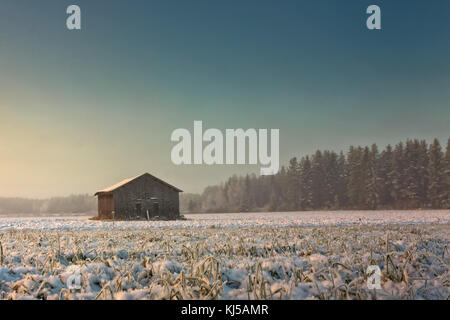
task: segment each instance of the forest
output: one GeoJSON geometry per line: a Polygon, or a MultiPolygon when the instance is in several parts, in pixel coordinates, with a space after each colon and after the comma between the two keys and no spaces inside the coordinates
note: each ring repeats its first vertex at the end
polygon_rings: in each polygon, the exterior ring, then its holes
{"type": "MultiPolygon", "coordinates": [[[[328,210],[422,209],[430,208],[437,209],[450,209],[450,138],[445,151],[436,138],[429,146],[424,140],[409,140],[393,146],[389,145],[380,151],[375,143],[369,147],[351,146],[347,152],[317,151],[313,154],[299,158],[292,158],[287,166],[283,166],[276,175],[266,176],[258,176],[254,174],[243,176],[232,176],[226,182],[213,186],[207,186],[201,194],[180,194],[180,212],[185,213],[208,213],[282,211],[328,210]]],[[[66,213],[97,213],[97,199],[89,194],[44,199],[0,198],[0,214],[31,214],[36,215],[66,213]]]]}
{"type": "Polygon", "coordinates": [[[439,140],[435,139],[429,146],[425,140],[409,139],[394,146],[388,145],[381,152],[375,143],[369,147],[351,146],[347,152],[317,151],[312,155],[291,159],[287,167],[282,167],[276,175],[266,176],[247,175],[230,177],[227,181],[218,185],[206,187],[202,194],[183,194],[181,198],[181,211],[195,213],[220,213],[225,212],[330,210],[420,209],[424,208],[443,209],[450,208],[450,139],[448,139],[446,150],[441,147],[439,140]]]}

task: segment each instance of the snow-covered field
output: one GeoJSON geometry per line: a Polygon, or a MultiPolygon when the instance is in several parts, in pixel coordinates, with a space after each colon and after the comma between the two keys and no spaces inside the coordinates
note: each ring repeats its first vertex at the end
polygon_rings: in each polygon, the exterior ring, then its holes
{"type": "Polygon", "coordinates": [[[288,299],[448,299],[450,292],[450,211],[386,211],[382,212],[324,212],[257,214],[190,215],[188,221],[156,222],[106,222],[88,221],[86,217],[62,218],[0,218],[0,299],[288,299]],[[381,270],[381,290],[367,289],[368,265],[378,265],[381,270]],[[80,279],[80,290],[68,290],[68,279],[80,279]]]}
{"type": "Polygon", "coordinates": [[[325,211],[270,213],[242,213],[220,214],[189,214],[185,217],[189,220],[167,221],[148,221],[131,222],[123,221],[115,223],[89,220],[87,216],[62,217],[42,217],[28,218],[0,217],[0,230],[13,229],[56,230],[104,230],[119,229],[126,230],[149,229],[182,228],[189,229],[217,227],[224,228],[242,228],[267,226],[276,227],[303,226],[349,225],[362,224],[411,224],[434,223],[450,223],[450,210],[431,210],[427,211],[325,211]]]}

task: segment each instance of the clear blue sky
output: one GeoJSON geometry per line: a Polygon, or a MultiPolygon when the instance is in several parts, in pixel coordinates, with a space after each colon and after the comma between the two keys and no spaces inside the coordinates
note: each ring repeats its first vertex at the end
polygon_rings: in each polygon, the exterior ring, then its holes
{"type": "Polygon", "coordinates": [[[259,172],[259,166],[174,166],[170,159],[170,133],[177,128],[192,128],[193,120],[203,120],[204,126],[218,128],[280,128],[281,163],[286,163],[290,157],[308,154],[318,149],[346,150],[349,145],[378,143],[380,147],[409,138],[440,139],[443,143],[450,135],[450,0],[419,1],[338,0],[280,1],[253,0],[139,1],[81,1],[46,0],[42,1],[2,0],[0,7],[0,177],[0,196],[23,196],[42,197],[94,191],[127,177],[149,172],[187,191],[201,191],[206,185],[220,182],[234,173],[259,172]],[[66,7],[77,3],[82,9],[82,31],[68,31],[65,25],[66,7]],[[380,5],[382,12],[382,31],[370,31],[365,27],[366,7],[372,4],[380,5]]]}

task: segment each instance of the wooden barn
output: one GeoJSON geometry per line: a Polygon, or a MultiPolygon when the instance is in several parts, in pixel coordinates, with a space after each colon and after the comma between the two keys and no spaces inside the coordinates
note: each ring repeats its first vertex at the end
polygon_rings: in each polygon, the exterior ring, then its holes
{"type": "Polygon", "coordinates": [[[113,219],[116,220],[149,220],[156,217],[171,219],[175,219],[180,216],[179,207],[179,194],[181,190],[155,177],[148,173],[142,175],[124,180],[108,188],[96,192],[94,196],[98,196],[98,219],[103,220],[113,219]]]}

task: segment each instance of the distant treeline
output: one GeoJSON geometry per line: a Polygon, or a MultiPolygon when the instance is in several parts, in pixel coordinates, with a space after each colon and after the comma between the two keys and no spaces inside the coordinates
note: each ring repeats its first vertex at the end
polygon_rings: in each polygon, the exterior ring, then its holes
{"type": "Polygon", "coordinates": [[[66,197],[56,197],[48,199],[37,199],[15,198],[0,198],[0,214],[41,214],[70,213],[85,213],[97,211],[97,199],[91,195],[85,194],[82,195],[73,195],[66,197]]]}
{"type": "Polygon", "coordinates": [[[450,138],[448,141],[445,155],[437,138],[430,146],[425,141],[413,140],[398,143],[395,147],[388,146],[380,152],[376,144],[369,147],[357,147],[351,146],[346,154],[342,152],[338,154],[332,151],[317,151],[314,155],[291,159],[288,167],[282,167],[278,174],[271,176],[233,176],[220,185],[206,187],[202,195],[184,194],[181,199],[181,212],[236,212],[259,211],[292,211],[334,209],[387,209],[450,208],[450,138]]]}

